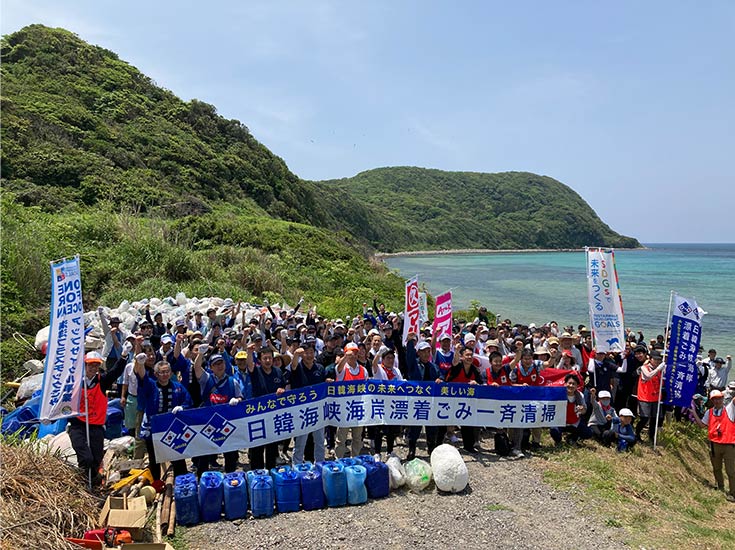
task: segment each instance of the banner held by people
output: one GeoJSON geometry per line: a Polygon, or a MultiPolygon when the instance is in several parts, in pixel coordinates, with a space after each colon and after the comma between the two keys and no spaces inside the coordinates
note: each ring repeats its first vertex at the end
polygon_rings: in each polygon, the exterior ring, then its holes
{"type": "Polygon", "coordinates": [[[471,384],[369,380],[326,383],[287,392],[279,396],[272,395],[251,399],[236,405],[219,405],[156,415],[151,420],[153,442],[157,459],[162,461],[213,454],[262,445],[308,433],[328,425],[339,427],[367,426],[376,424],[438,426],[455,425],[509,428],[534,428],[562,426],[566,423],[566,390],[562,387],[495,387],[471,384]]]}
{"type": "Polygon", "coordinates": [[[606,250],[595,248],[586,248],[587,273],[590,323],[595,350],[599,352],[620,352],[624,351],[625,335],[624,319],[622,301],[613,250],[606,250]]]}
{"type": "Polygon", "coordinates": [[[405,293],[404,322],[403,340],[404,346],[408,339],[408,334],[413,333],[418,333],[420,329],[420,310],[419,297],[418,276],[415,276],[407,281],[406,280],[405,293]]]}
{"type": "Polygon", "coordinates": [[[666,367],[663,384],[663,404],[685,407],[689,407],[697,386],[698,372],[697,360],[702,334],[701,319],[706,313],[699,307],[694,299],[686,298],[674,293],[670,322],[670,329],[668,337],[668,351],[666,357],[666,367]]]}
{"type": "Polygon", "coordinates": [[[432,329],[433,334],[437,335],[437,347],[441,347],[441,343],[438,339],[441,335],[446,334],[452,335],[452,329],[453,325],[452,320],[452,312],[451,291],[448,291],[436,297],[435,308],[435,314],[432,329]]]}
{"type": "Polygon", "coordinates": [[[51,421],[79,413],[84,369],[85,331],[79,255],[72,258],[51,262],[51,291],[50,324],[47,354],[45,361],[39,417],[41,421],[51,421]]]}

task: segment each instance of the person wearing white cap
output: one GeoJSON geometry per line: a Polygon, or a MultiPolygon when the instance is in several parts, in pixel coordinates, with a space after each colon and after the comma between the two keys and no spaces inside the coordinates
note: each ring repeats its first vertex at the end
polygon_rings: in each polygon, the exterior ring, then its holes
{"type": "Polygon", "coordinates": [[[590,401],[593,409],[588,422],[588,426],[593,435],[598,441],[602,441],[603,433],[611,428],[613,419],[617,418],[618,416],[611,403],[611,393],[606,390],[601,390],[598,395],[596,388],[590,388],[590,401]]]}
{"type": "Polygon", "coordinates": [[[728,501],[735,502],[735,401],[724,407],[724,394],[719,390],[712,390],[708,396],[713,405],[704,415],[702,419],[696,418],[698,424],[708,429],[708,435],[711,445],[710,457],[714,475],[718,489],[724,490],[725,486],[722,470],[723,462],[729,482],[729,492],[726,497],[728,501]]]}
{"type": "Polygon", "coordinates": [[[99,470],[104,454],[104,437],[108,403],[106,393],[124,370],[126,365],[126,358],[133,345],[129,342],[125,342],[122,347],[122,352],[113,368],[102,374],[99,370],[101,365],[105,362],[101,354],[95,351],[88,352],[84,359],[85,369],[83,381],[83,392],[80,402],[80,416],[69,419],[69,435],[72,446],[76,454],[78,466],[85,474],[93,485],[99,484],[102,480],[99,470]],[[87,424],[89,428],[89,443],[87,436],[87,424]]]}
{"type": "Polygon", "coordinates": [[[602,433],[602,440],[605,445],[609,445],[614,442],[617,442],[617,451],[620,452],[632,449],[637,439],[632,424],[634,417],[633,412],[627,408],[622,408],[618,417],[612,420],[610,429],[602,433]]]}

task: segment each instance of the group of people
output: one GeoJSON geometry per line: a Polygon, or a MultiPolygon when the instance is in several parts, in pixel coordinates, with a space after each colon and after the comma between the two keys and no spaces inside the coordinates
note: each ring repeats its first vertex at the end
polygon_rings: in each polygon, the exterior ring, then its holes
{"type": "MultiPolygon", "coordinates": [[[[316,314],[314,307],[301,314],[302,299],[294,309],[274,311],[266,300],[261,311],[247,319],[244,307],[228,299],[222,307],[167,320],[147,308],[129,333],[118,318],[98,309],[105,337],[103,351],[87,353],[85,387],[88,402],[91,446],[86,444],[83,420],[71,421],[71,439],[81,466],[96,477],[101,458],[107,391],[117,384],[125,411],[125,428],[145,443],[153,478],[161,478],[150,433],[150,418],[157,414],[222,404],[236,405],[244,400],[337,380],[409,380],[501,386],[546,384],[553,374],[565,385],[568,402],[565,425],[549,431],[556,444],[590,438],[623,451],[640,442],[645,430],[652,441],[668,407],[660,406],[665,340],[662,334],[646,343],[642,333],[629,332],[622,353],[598,353],[592,346],[592,334],[584,326],[560,328],[555,321],[538,327],[489,318],[487,309],[482,306],[474,320],[455,319],[451,333],[435,334],[428,324],[403,341],[403,315],[389,312],[375,300],[354,318],[328,320],[316,314]]],[[[731,485],[728,499],[735,499],[735,382],[727,383],[732,357],[721,358],[712,350],[699,362],[698,389],[690,407],[671,411],[679,419],[707,426],[712,448],[712,463],[718,485],[724,488],[723,462],[731,485]]],[[[422,427],[379,426],[340,428],[327,427],[293,439],[247,449],[250,468],[272,468],[292,450],[290,461],[323,460],[328,452],[340,458],[346,454],[349,439],[351,456],[361,454],[365,442],[374,453],[393,452],[397,437],[406,436],[408,460],[414,458],[422,427]]],[[[520,458],[541,445],[541,428],[494,430],[496,452],[520,458]]],[[[447,438],[452,444],[461,441],[465,452],[477,453],[480,430],[470,426],[448,427],[424,426],[428,453],[447,438]]],[[[193,466],[199,474],[219,464],[215,455],[194,458],[193,466]]],[[[224,470],[236,470],[239,451],[224,452],[224,470]]],[[[173,463],[176,476],[188,471],[184,459],[173,463]]]]}

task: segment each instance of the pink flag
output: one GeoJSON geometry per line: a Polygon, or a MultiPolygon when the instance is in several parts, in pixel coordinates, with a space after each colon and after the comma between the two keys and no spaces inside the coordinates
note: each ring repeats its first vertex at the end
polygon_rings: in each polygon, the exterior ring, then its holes
{"type": "Polygon", "coordinates": [[[420,330],[420,309],[419,298],[418,277],[416,276],[406,282],[405,295],[404,323],[403,340],[404,345],[407,341],[407,335],[410,333],[418,334],[420,330]]]}
{"type": "Polygon", "coordinates": [[[441,346],[440,337],[444,334],[452,335],[452,326],[453,328],[452,316],[451,291],[447,291],[446,293],[439,295],[436,299],[434,320],[432,333],[436,335],[437,340],[436,344],[437,348],[441,346]]]}

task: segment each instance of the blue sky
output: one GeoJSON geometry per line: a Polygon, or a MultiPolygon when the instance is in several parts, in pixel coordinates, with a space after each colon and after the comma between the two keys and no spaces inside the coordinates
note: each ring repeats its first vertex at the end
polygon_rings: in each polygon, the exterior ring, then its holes
{"type": "Polygon", "coordinates": [[[3,35],[33,22],[67,28],[87,41],[108,48],[187,101],[193,97],[215,105],[221,115],[242,120],[259,140],[284,159],[294,173],[309,180],[345,177],[379,166],[408,165],[471,171],[529,171],[554,177],[576,190],[613,229],[646,242],[733,242],[735,195],[735,1],[589,2],[556,1],[520,2],[355,1],[127,2],[3,0],[1,16],[3,35]]]}

